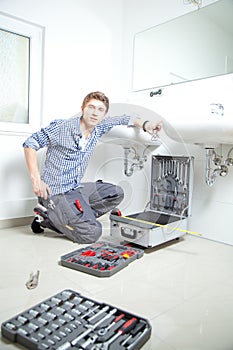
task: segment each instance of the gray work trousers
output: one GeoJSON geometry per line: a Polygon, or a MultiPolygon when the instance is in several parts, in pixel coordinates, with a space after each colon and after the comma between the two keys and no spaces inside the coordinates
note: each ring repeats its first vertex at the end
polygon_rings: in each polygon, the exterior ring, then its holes
{"type": "Polygon", "coordinates": [[[68,238],[77,243],[92,243],[98,240],[102,233],[102,224],[96,219],[114,208],[124,199],[124,193],[121,187],[99,180],[95,182],[82,183],[82,186],[69,192],[52,196],[50,198],[54,203],[54,209],[48,207],[46,201],[41,200],[47,209],[48,218],[41,225],[63,234],[68,238]]]}

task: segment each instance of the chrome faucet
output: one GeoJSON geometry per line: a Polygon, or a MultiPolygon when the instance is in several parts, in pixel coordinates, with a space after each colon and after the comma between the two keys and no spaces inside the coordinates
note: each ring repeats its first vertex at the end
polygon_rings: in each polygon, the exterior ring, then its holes
{"type": "Polygon", "coordinates": [[[211,103],[210,105],[211,109],[211,113],[214,114],[218,115],[219,116],[223,116],[224,114],[224,106],[220,103],[211,103]]]}

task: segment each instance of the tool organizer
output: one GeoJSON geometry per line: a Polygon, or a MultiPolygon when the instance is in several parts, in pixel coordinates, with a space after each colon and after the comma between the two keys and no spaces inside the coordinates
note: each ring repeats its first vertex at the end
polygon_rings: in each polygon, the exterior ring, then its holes
{"type": "Polygon", "coordinates": [[[103,241],[99,241],[87,247],[76,250],[65,255],[61,257],[61,265],[74,269],[99,277],[109,277],[116,273],[125,267],[134,260],[143,257],[144,251],[140,249],[128,247],[123,245],[119,245],[108,243],[103,241]]]}
{"type": "Polygon", "coordinates": [[[113,306],[87,298],[76,292],[71,290],[63,290],[29,309],[2,323],[1,328],[2,335],[12,342],[18,343],[31,350],[72,350],[79,349],[96,350],[100,349],[107,350],[139,350],[147,341],[151,335],[151,327],[149,322],[145,319],[113,306]]]}
{"type": "Polygon", "coordinates": [[[130,215],[124,216],[113,213],[110,214],[111,230],[111,236],[120,237],[127,241],[132,242],[145,247],[153,247],[170,240],[178,238],[186,233],[187,225],[187,219],[191,211],[191,199],[193,176],[193,157],[175,156],[158,156],[152,155],[151,172],[150,210],[130,215]]]}

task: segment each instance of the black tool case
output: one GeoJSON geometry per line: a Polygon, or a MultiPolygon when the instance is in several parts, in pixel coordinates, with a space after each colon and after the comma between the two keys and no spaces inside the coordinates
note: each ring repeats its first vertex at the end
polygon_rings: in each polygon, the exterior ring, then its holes
{"type": "Polygon", "coordinates": [[[150,203],[150,209],[143,212],[125,216],[110,213],[110,232],[112,236],[122,238],[126,241],[131,242],[146,247],[153,247],[168,241],[178,238],[186,233],[188,220],[187,219],[190,214],[191,208],[191,197],[193,181],[193,165],[194,161],[193,157],[177,156],[169,156],[153,155],[151,165],[151,180],[150,203]]]}
{"type": "Polygon", "coordinates": [[[141,249],[129,247],[119,244],[119,245],[106,242],[102,241],[97,242],[88,246],[71,252],[67,254],[62,256],[60,260],[61,265],[70,268],[93,275],[99,277],[109,277],[116,273],[127,266],[133,261],[142,257],[145,252],[141,249]]]}
{"type": "Polygon", "coordinates": [[[84,296],[72,290],[63,290],[29,309],[17,315],[2,323],[1,328],[2,336],[13,342],[23,345],[25,348],[33,350],[73,350],[78,349],[95,350],[99,349],[120,350],[138,350],[147,342],[151,335],[151,326],[148,320],[113,306],[95,301],[84,296]]]}

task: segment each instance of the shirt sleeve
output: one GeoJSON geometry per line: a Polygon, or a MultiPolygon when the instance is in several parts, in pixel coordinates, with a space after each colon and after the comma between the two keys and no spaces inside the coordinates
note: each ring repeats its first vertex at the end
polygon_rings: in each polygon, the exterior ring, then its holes
{"type": "Polygon", "coordinates": [[[101,135],[107,132],[113,128],[114,126],[123,125],[130,126],[134,126],[134,121],[136,117],[133,116],[124,115],[120,116],[106,117],[99,125],[99,130],[101,135]]]}
{"type": "Polygon", "coordinates": [[[65,121],[60,119],[52,122],[47,127],[43,128],[42,127],[40,131],[34,133],[29,137],[27,138],[23,144],[24,149],[25,148],[32,148],[36,150],[36,151],[40,149],[41,148],[45,147],[54,142],[52,141],[58,139],[60,129],[60,125],[65,121]]]}

